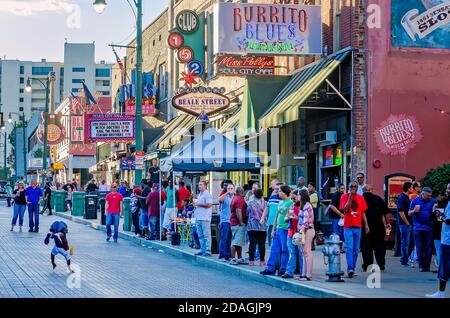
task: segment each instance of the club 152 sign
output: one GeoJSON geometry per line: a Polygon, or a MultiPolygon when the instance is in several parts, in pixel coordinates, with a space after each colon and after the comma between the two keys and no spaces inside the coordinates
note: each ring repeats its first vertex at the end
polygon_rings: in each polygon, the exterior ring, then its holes
{"type": "Polygon", "coordinates": [[[218,58],[216,62],[217,69],[218,75],[231,76],[250,76],[255,75],[259,76],[274,75],[274,56],[247,56],[249,57],[233,56],[223,55],[218,58]]]}
{"type": "Polygon", "coordinates": [[[375,136],[378,147],[381,153],[385,154],[396,155],[398,154],[405,155],[416,146],[416,145],[422,138],[422,134],[416,118],[412,116],[400,115],[391,115],[377,127],[375,131],[375,136]]]}
{"type": "Polygon", "coordinates": [[[230,103],[230,101],[228,97],[224,95],[225,89],[205,87],[197,87],[190,89],[186,89],[172,99],[172,105],[177,109],[195,116],[199,116],[203,111],[207,116],[218,112],[228,107],[230,103]]]}
{"type": "Polygon", "coordinates": [[[131,116],[115,114],[89,114],[85,116],[85,138],[86,142],[129,142],[135,140],[135,117],[131,116]]]}
{"type": "Polygon", "coordinates": [[[214,8],[214,43],[215,53],[242,54],[287,55],[322,54],[322,34],[321,7],[313,5],[262,4],[246,3],[217,3],[214,8]]]}

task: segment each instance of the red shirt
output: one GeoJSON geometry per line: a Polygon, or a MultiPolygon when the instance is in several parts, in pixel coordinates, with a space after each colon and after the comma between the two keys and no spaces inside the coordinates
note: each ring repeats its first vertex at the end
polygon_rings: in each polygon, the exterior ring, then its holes
{"type": "Polygon", "coordinates": [[[237,215],[237,209],[240,209],[241,211],[243,222],[246,223],[247,205],[243,197],[239,195],[235,195],[232,200],[230,205],[231,209],[230,226],[235,226],[239,225],[239,221],[237,215]]]}
{"type": "Polygon", "coordinates": [[[148,194],[146,199],[146,203],[148,207],[148,214],[150,217],[159,216],[160,208],[160,198],[159,191],[153,191],[148,194]]]}
{"type": "Polygon", "coordinates": [[[108,202],[107,213],[112,214],[119,214],[120,212],[120,205],[123,200],[123,196],[119,193],[118,192],[114,193],[110,192],[105,198],[106,202],[108,202]]]}
{"type": "MultiPolygon", "coordinates": [[[[354,194],[351,205],[348,211],[344,213],[344,228],[356,227],[361,228],[362,226],[362,215],[367,211],[368,207],[365,200],[363,196],[358,194],[354,194]]],[[[340,208],[342,211],[347,202],[349,197],[349,193],[346,193],[341,196],[340,203],[340,208]]]]}
{"type": "Polygon", "coordinates": [[[294,234],[297,230],[298,223],[298,216],[300,211],[300,207],[294,205],[294,213],[297,217],[297,218],[291,219],[289,221],[290,226],[288,232],[288,237],[292,238],[294,234]]]}
{"type": "Polygon", "coordinates": [[[185,188],[186,187],[180,186],[178,190],[178,201],[177,203],[179,212],[181,210],[183,210],[183,205],[182,203],[184,199],[189,199],[191,195],[190,191],[185,188]]]}
{"type": "Polygon", "coordinates": [[[161,193],[161,197],[163,202],[166,202],[167,200],[167,194],[165,190],[162,190],[161,193]]]}

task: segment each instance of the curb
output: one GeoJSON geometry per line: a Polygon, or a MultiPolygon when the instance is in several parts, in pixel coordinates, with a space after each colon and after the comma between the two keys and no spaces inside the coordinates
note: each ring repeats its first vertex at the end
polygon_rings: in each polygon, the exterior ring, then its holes
{"type": "MultiPolygon", "coordinates": [[[[178,248],[159,243],[156,241],[148,241],[119,230],[119,238],[129,241],[144,247],[149,247],[156,250],[161,250],[166,254],[187,260],[196,262],[198,265],[235,275],[285,290],[301,294],[309,297],[320,298],[357,298],[353,296],[322,288],[295,282],[290,282],[278,277],[261,275],[259,273],[245,268],[233,266],[207,257],[197,256],[189,252],[183,251],[178,248]]],[[[54,212],[55,215],[74,222],[88,226],[96,230],[100,230],[106,232],[106,226],[98,224],[93,221],[84,219],[80,217],[75,217],[63,212],[54,212]]]]}

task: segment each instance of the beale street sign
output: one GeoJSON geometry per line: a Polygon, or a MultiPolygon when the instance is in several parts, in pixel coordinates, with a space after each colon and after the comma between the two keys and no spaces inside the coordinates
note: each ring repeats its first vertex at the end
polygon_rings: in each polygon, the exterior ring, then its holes
{"type": "Polygon", "coordinates": [[[226,108],[230,105],[230,101],[228,97],[224,95],[226,89],[222,88],[201,87],[201,86],[184,90],[172,99],[172,105],[177,109],[195,116],[199,116],[203,111],[207,116],[218,112],[226,108]]]}
{"type": "Polygon", "coordinates": [[[267,76],[274,75],[274,64],[275,64],[273,56],[250,56],[244,57],[238,56],[222,55],[224,56],[219,56],[216,62],[217,72],[218,75],[227,76],[267,76]]]}

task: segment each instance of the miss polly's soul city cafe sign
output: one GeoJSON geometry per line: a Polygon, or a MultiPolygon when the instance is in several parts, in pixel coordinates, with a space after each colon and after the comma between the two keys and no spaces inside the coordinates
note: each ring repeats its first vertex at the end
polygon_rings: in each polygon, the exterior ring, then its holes
{"type": "Polygon", "coordinates": [[[207,116],[218,112],[226,108],[230,105],[230,101],[228,97],[224,95],[226,89],[222,88],[214,88],[201,86],[183,90],[172,99],[172,105],[177,109],[195,116],[199,116],[203,111],[207,116]]]}

